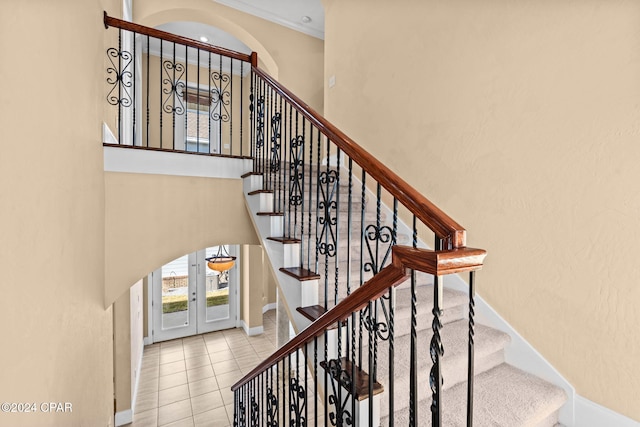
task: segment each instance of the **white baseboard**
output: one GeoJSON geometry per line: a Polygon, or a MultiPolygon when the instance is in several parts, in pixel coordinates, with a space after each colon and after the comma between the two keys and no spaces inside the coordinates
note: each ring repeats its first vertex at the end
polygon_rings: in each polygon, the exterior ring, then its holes
{"type": "Polygon", "coordinates": [[[145,346],[153,344],[153,339],[150,337],[144,337],[144,344],[145,346]]]}
{"type": "Polygon", "coordinates": [[[276,310],[277,308],[277,303],[268,303],[263,307],[262,312],[263,314],[271,310],[276,310]]]}
{"type": "Polygon", "coordinates": [[[130,409],[124,411],[118,412],[115,414],[115,418],[114,422],[116,427],[125,425],[133,422],[133,411],[130,409]]]}
{"type": "Polygon", "coordinates": [[[575,404],[575,427],[600,427],[604,426],[627,427],[639,427],[640,423],[616,412],[591,401],[579,395],[576,395],[575,404]]]}
{"type": "Polygon", "coordinates": [[[241,324],[241,325],[243,329],[248,336],[253,336],[262,334],[264,331],[264,329],[262,325],[251,328],[249,328],[247,324],[242,319],[241,324]]]}

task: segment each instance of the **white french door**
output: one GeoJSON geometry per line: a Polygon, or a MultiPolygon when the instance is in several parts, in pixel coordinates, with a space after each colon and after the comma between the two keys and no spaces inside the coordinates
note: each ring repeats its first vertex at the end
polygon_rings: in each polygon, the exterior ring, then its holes
{"type": "MultiPolygon", "coordinates": [[[[208,268],[205,258],[215,255],[219,247],[210,247],[181,257],[167,264],[152,273],[152,309],[153,341],[157,342],[224,329],[236,327],[238,306],[237,293],[239,278],[239,257],[231,269],[221,274],[208,268]]],[[[234,246],[228,246],[232,256],[238,249],[234,246]]]]}

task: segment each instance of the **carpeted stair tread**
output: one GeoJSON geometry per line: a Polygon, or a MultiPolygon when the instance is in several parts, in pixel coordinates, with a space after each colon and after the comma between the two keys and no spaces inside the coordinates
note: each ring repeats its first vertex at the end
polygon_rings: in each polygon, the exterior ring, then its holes
{"type": "MultiPolygon", "coordinates": [[[[462,319],[443,326],[441,332],[444,354],[442,365],[443,389],[449,389],[466,380],[467,376],[468,320],[462,319]]],[[[476,375],[490,369],[504,362],[503,349],[510,341],[509,335],[501,331],[482,325],[476,324],[475,329],[475,371],[476,375]]],[[[406,394],[409,389],[410,355],[410,335],[395,336],[394,379],[396,409],[408,405],[406,394]]],[[[428,376],[432,365],[428,350],[433,333],[429,328],[417,332],[418,364],[418,384],[428,384],[428,376]]],[[[379,344],[381,349],[378,355],[378,380],[384,385],[388,384],[388,357],[387,346],[379,344]]],[[[419,391],[419,399],[427,398],[431,390],[423,387],[419,391]]],[[[381,415],[387,415],[388,408],[382,406],[381,415]]]]}
{"type": "MultiPolygon", "coordinates": [[[[503,363],[487,371],[476,375],[474,382],[474,425],[480,427],[553,427],[557,425],[557,412],[567,399],[564,390],[541,379],[505,363],[503,363]]],[[[466,403],[467,383],[463,382],[452,388],[444,391],[442,397],[442,425],[446,427],[466,427],[466,403]]],[[[417,425],[430,425],[431,419],[431,397],[419,401],[418,415],[419,419],[417,425]]],[[[408,408],[395,411],[394,425],[408,425],[409,420],[408,408]]],[[[381,425],[388,425],[388,417],[381,420],[381,425]]]]}

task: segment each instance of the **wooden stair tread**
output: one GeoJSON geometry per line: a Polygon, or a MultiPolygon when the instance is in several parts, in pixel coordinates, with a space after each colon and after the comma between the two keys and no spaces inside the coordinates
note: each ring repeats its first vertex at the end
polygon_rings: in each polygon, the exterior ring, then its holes
{"type": "Polygon", "coordinates": [[[248,172],[241,175],[241,178],[246,178],[250,176],[257,175],[262,175],[262,173],[260,172],[255,172],[251,171],[253,172],[248,172]]]}
{"type": "Polygon", "coordinates": [[[249,192],[246,194],[250,195],[254,195],[266,193],[273,193],[273,190],[256,190],[249,192]]]}
{"type": "Polygon", "coordinates": [[[278,242],[284,244],[294,244],[299,243],[302,241],[300,239],[287,237],[268,237],[267,240],[270,240],[278,242]]]}
{"type": "MultiPolygon", "coordinates": [[[[316,320],[326,312],[324,306],[320,305],[312,305],[314,306],[301,307],[297,307],[296,310],[306,318],[313,322],[316,320]]],[[[334,324],[326,330],[332,330],[337,328],[339,324],[334,324]]]]}
{"type": "Polygon", "coordinates": [[[280,271],[284,273],[301,281],[318,280],[320,279],[320,275],[315,272],[299,267],[292,267],[286,268],[282,267],[284,268],[280,268],[280,271]]]}
{"type": "MultiPolygon", "coordinates": [[[[360,401],[369,398],[369,375],[357,366],[355,366],[355,378],[353,381],[355,384],[355,398],[360,401]]],[[[343,357],[340,360],[340,367],[349,379],[353,373],[353,365],[351,361],[343,357]]],[[[384,388],[381,383],[373,381],[372,394],[374,396],[383,392],[384,388]]],[[[324,370],[329,370],[329,374],[334,380],[338,380],[337,373],[331,371],[328,367],[326,361],[322,361],[319,363],[324,370]]],[[[344,381],[340,381],[345,389],[350,391],[351,387],[351,384],[344,384],[344,381]]]]}

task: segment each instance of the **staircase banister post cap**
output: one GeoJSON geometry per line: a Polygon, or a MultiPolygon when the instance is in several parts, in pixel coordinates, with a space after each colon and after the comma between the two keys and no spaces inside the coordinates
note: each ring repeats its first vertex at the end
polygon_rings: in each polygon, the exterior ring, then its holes
{"type": "Polygon", "coordinates": [[[411,269],[439,276],[456,273],[478,270],[482,268],[483,262],[486,255],[486,251],[482,249],[470,248],[465,247],[446,250],[437,251],[400,245],[394,245],[392,252],[392,257],[394,265],[407,269],[411,269]]]}

